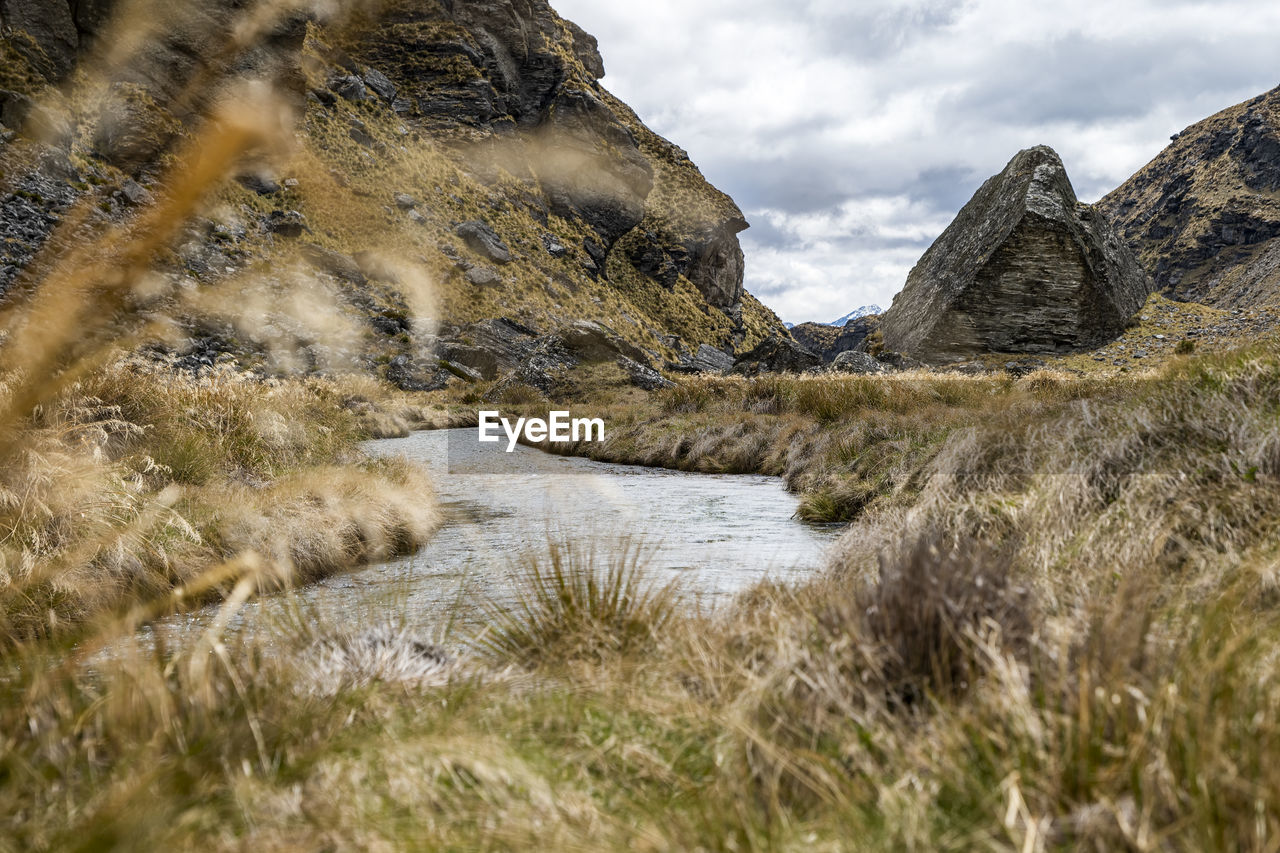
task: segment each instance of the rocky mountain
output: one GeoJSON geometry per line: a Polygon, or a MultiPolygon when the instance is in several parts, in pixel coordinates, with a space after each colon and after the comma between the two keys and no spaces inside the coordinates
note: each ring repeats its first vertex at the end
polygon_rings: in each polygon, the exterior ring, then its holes
{"type": "MultiPolygon", "coordinates": [[[[234,0],[170,9],[156,21],[112,20],[109,0],[0,0],[0,207],[0,292],[39,278],[38,251],[74,210],[101,227],[128,219],[158,189],[157,180],[204,111],[234,79],[269,81],[294,109],[296,148],[286,157],[267,157],[226,186],[165,263],[165,272],[201,289],[256,275],[276,282],[280,267],[295,264],[343,295],[346,310],[364,322],[364,335],[351,356],[408,387],[430,387],[467,372],[439,354],[481,348],[487,330],[518,328],[545,335],[576,320],[595,322],[654,363],[696,364],[700,348],[746,352],[771,335],[787,335],[776,316],[743,290],[743,257],[736,235],[748,225],[733,200],[708,183],[684,151],[651,131],[600,83],[606,71],[594,38],[556,14],[546,0],[388,0],[375,16],[338,19],[318,6],[261,23],[234,0]],[[415,317],[405,269],[433,282],[430,315],[415,317]],[[247,21],[261,28],[261,37],[245,41],[247,21]]],[[[186,320],[196,352],[253,349],[252,332],[205,315],[186,320]]],[[[333,345],[316,338],[302,343],[314,349],[333,345]]]]}
{"type": "Polygon", "coordinates": [[[1111,217],[1161,291],[1177,299],[1230,308],[1280,305],[1280,164],[1280,92],[1280,87],[1201,121],[1174,136],[1170,145],[1156,158],[1098,204],[1111,217]]]}
{"type": "Polygon", "coordinates": [[[1090,349],[1115,338],[1143,304],[1150,290],[1147,278],[1102,211],[1078,202],[1060,157],[1044,146],[1021,151],[1002,172],[987,181],[916,265],[879,325],[885,348],[930,361],[948,361],[988,352],[1054,353],[1090,349]]]}
{"type": "Polygon", "coordinates": [[[852,321],[872,315],[878,315],[883,313],[883,309],[879,306],[874,304],[860,307],[826,325],[842,328],[852,321]]]}

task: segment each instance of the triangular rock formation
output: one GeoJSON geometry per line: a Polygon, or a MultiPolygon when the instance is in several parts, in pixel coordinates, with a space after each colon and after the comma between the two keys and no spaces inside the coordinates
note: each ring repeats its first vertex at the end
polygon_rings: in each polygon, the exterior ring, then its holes
{"type": "Polygon", "coordinates": [[[986,352],[1066,352],[1092,348],[1116,337],[1144,302],[1150,287],[1134,256],[1098,209],[1078,202],[1060,158],[1052,149],[1042,146],[1020,152],[1001,173],[987,181],[911,271],[906,285],[884,316],[881,326],[885,347],[935,362],[986,352]]]}

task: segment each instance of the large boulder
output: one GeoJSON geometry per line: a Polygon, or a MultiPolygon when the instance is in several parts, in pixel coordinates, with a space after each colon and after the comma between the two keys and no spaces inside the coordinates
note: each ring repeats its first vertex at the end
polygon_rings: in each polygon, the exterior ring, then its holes
{"type": "Polygon", "coordinates": [[[646,365],[649,360],[645,353],[607,327],[597,322],[583,320],[573,322],[558,330],[554,335],[564,347],[582,362],[591,363],[613,360],[621,356],[646,365]]]}
{"type": "Polygon", "coordinates": [[[484,222],[476,221],[470,221],[459,224],[454,232],[465,241],[468,247],[474,252],[496,263],[505,264],[511,261],[510,249],[494,230],[484,222]]]}
{"type": "Polygon", "coordinates": [[[1019,152],[1002,172],[987,181],[917,264],[880,324],[885,347],[930,361],[946,361],[986,352],[1070,352],[1093,348],[1117,337],[1144,302],[1151,288],[1137,261],[1099,209],[1078,202],[1060,158],[1052,149],[1042,146],[1019,152]]]}
{"type": "Polygon", "coordinates": [[[701,343],[694,353],[682,353],[677,362],[667,362],[666,368],[675,372],[688,374],[711,373],[723,373],[733,368],[735,359],[722,350],[701,343]]]}
{"type": "Polygon", "coordinates": [[[736,216],[702,229],[686,242],[685,247],[689,260],[685,274],[696,287],[709,304],[732,315],[740,309],[744,291],[745,260],[737,234],[749,227],[744,217],[736,216]]]}

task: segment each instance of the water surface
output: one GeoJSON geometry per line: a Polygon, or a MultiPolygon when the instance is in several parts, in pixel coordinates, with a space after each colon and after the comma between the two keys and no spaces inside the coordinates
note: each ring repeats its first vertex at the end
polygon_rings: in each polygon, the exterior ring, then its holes
{"type": "MultiPolygon", "coordinates": [[[[511,594],[513,560],[530,551],[546,553],[550,540],[608,551],[623,536],[642,543],[647,568],[659,582],[677,577],[691,598],[710,608],[725,602],[735,593],[767,577],[786,582],[808,576],[821,566],[823,552],[838,531],[805,524],[794,518],[798,503],[777,477],[695,474],[556,456],[522,446],[507,454],[504,444],[478,444],[475,429],[417,432],[406,438],[367,442],[365,451],[378,456],[406,456],[429,468],[447,522],[418,554],[329,578],[294,594],[328,616],[367,623],[388,607],[403,608],[426,621],[450,612],[468,613],[487,599],[501,600],[511,594]]],[[[237,622],[254,619],[284,605],[284,596],[269,596],[249,604],[237,622]]],[[[208,612],[177,617],[173,627],[194,627],[208,620],[208,612]]]]}

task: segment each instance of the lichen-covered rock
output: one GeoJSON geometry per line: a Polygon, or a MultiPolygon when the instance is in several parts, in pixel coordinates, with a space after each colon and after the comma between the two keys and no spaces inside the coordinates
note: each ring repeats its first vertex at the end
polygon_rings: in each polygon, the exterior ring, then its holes
{"type": "Polygon", "coordinates": [[[886,348],[931,361],[946,361],[984,352],[1069,352],[1093,348],[1118,336],[1149,295],[1150,285],[1134,257],[1099,209],[1079,203],[1058,155],[1044,146],[1021,151],[1002,172],[987,181],[911,271],[906,285],[882,319],[880,328],[886,348]]]}

